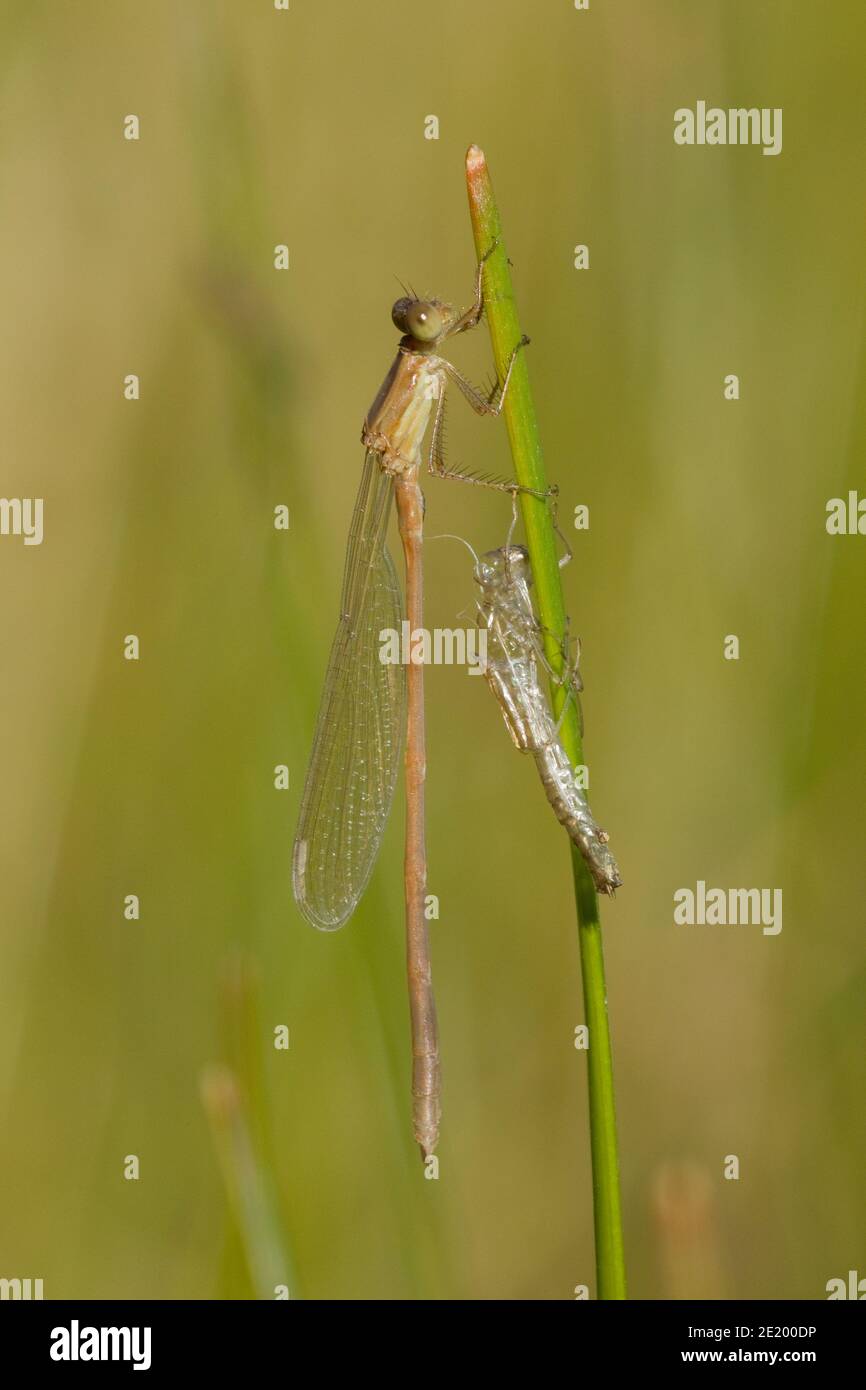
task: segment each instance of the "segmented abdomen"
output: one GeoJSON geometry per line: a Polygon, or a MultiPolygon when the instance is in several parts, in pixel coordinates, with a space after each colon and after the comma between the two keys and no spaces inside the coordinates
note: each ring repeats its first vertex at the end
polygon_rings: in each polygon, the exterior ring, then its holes
{"type": "Polygon", "coordinates": [[[513,741],[518,748],[533,755],[547,796],[557,818],[582,853],[598,891],[611,894],[622,882],[616,861],[607,844],[607,835],[594,821],[585,793],[559,739],[556,726],[545,693],[539,684],[535,656],[512,657],[489,661],[485,672],[488,683],[496,698],[513,741]]]}
{"type": "Polygon", "coordinates": [[[622,882],[616,862],[608,846],[606,833],[597,826],[591,813],[583,788],[579,785],[576,774],[560,742],[554,739],[534,751],[535,760],[549,801],[558,819],[582,853],[598,891],[612,893],[622,882]]]}

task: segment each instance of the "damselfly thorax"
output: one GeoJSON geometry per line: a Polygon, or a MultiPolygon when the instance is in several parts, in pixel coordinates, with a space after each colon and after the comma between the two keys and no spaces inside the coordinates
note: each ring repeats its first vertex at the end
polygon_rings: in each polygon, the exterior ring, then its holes
{"type": "Polygon", "coordinates": [[[381,468],[391,474],[401,474],[411,469],[419,469],[422,463],[422,446],[434,408],[444,398],[447,376],[445,363],[439,357],[401,347],[366,417],[361,437],[363,445],[378,455],[381,468]]]}

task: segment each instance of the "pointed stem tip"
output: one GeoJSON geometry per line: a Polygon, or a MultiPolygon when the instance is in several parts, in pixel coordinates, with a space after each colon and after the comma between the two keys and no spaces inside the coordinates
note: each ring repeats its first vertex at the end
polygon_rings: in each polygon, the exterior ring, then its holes
{"type": "Polygon", "coordinates": [[[479,146],[473,144],[468,148],[466,156],[466,169],[467,185],[470,190],[470,195],[475,190],[475,197],[489,182],[489,173],[485,153],[479,146]]]}

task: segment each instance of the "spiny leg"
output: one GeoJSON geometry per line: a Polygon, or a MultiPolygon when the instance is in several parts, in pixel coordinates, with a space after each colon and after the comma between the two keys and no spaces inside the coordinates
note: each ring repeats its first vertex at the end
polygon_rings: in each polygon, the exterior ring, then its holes
{"type": "MultiPolygon", "coordinates": [[[[583,687],[579,672],[580,648],[580,641],[578,637],[575,660],[572,664],[566,656],[566,666],[561,674],[557,674],[544,659],[552,679],[558,687],[566,686],[566,696],[556,724],[556,733],[558,738],[568,707],[569,701],[573,699],[578,719],[579,731],[582,739],[584,732],[583,710],[579,694],[583,687]]],[[[567,635],[562,641],[567,651],[567,635]]]]}
{"type": "Polygon", "coordinates": [[[512,520],[507,534],[505,546],[506,561],[508,561],[512,542],[513,535],[517,525],[518,518],[517,495],[512,493],[512,520]]]}
{"type": "Polygon", "coordinates": [[[572,662],[569,653],[570,643],[569,634],[570,618],[566,617],[564,634],[560,640],[540,623],[536,624],[539,637],[545,635],[554,636],[561,653],[563,665],[561,670],[557,670],[547,656],[544,646],[540,640],[534,643],[536,658],[547,674],[552,684],[557,688],[566,687],[566,697],[557,720],[556,729],[558,737],[570,700],[574,700],[581,738],[584,732],[583,712],[579,694],[583,689],[583,684],[579,669],[581,650],[580,638],[576,638],[576,648],[575,657],[572,662]]]}
{"type": "Polygon", "coordinates": [[[488,398],[477,388],[450,362],[442,358],[442,364],[449,377],[455,382],[474,411],[480,415],[498,416],[502,411],[515,362],[521,348],[529,345],[530,339],[524,334],[511,352],[504,379],[501,388],[495,387],[488,398]]]}
{"type": "MultiPolygon", "coordinates": [[[[431,432],[427,463],[428,472],[437,477],[489,488],[511,494],[529,494],[541,500],[558,495],[558,488],[555,484],[543,491],[521,485],[515,480],[499,479],[448,468],[445,463],[443,452],[443,434],[446,394],[442,389],[435,413],[431,432]]],[[[484,407],[477,413],[486,414],[499,414],[499,409],[490,410],[483,397],[477,396],[484,407]]],[[[466,381],[468,388],[474,392],[474,388],[466,381]]],[[[451,365],[443,362],[443,366],[451,369],[451,365]]]]}
{"type": "Polygon", "coordinates": [[[483,286],[483,272],[484,264],[499,244],[500,238],[496,237],[491,245],[478,262],[476,270],[473,302],[471,306],[465,310],[450,331],[449,336],[472,329],[477,326],[480,321],[484,309],[483,286]]]}
{"type": "Polygon", "coordinates": [[[551,519],[553,527],[565,546],[565,554],[561,556],[558,562],[560,570],[573,559],[573,551],[565,535],[558,525],[558,494],[551,499],[551,519]]]}

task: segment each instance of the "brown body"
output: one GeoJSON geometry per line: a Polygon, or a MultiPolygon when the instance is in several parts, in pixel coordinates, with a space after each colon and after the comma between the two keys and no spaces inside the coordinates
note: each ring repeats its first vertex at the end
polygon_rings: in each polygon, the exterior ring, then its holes
{"type": "MultiPolygon", "coordinates": [[[[514,350],[501,390],[486,399],[449,362],[434,351],[439,341],[477,325],[481,314],[481,265],[478,267],[474,305],[461,313],[437,301],[398,300],[391,317],[404,332],[395,358],[365,418],[361,439],[366,448],[376,454],[380,467],[395,478],[395,498],[406,569],[406,615],[412,631],[423,628],[423,572],[422,561],[424,498],[418,481],[424,440],[432,419],[428,467],[432,473],[478,482],[473,476],[446,472],[441,453],[441,428],[447,382],[452,379],[478,414],[499,414],[518,347],[514,350]]],[[[414,1134],[425,1158],[435,1150],[442,1107],[437,1015],[433,989],[428,926],[425,914],[426,882],[425,799],[426,768],[423,665],[410,663],[407,669],[408,712],[405,763],[407,810],[404,870],[406,914],[406,942],[413,1057],[412,1082],[414,1134]]],[[[490,483],[512,492],[517,485],[490,483]]]]}
{"type": "MultiPolygon", "coordinates": [[[[441,1114],[441,1082],[437,1015],[433,988],[428,925],[425,915],[426,881],[425,802],[426,765],[423,666],[412,663],[407,668],[407,734],[405,754],[406,818],[404,877],[406,912],[406,946],[412,1043],[413,1132],[425,1158],[436,1148],[441,1114]]],[[[445,366],[437,356],[402,345],[368,413],[362,431],[362,443],[376,454],[381,468],[395,477],[395,499],[406,570],[406,615],[412,631],[423,627],[423,572],[422,557],[424,504],[418,476],[422,462],[422,444],[433,412],[442,402],[446,378],[445,366]]]]}
{"type": "Polygon", "coordinates": [[[419,470],[422,462],[422,444],[433,410],[443,398],[447,378],[445,364],[437,356],[401,347],[367,415],[362,432],[362,442],[378,454],[383,468],[396,475],[412,469],[419,470]]]}
{"type": "MultiPolygon", "coordinates": [[[[392,480],[406,567],[405,611],[412,629],[423,628],[422,554],[424,501],[419,482],[425,433],[431,434],[427,462],[429,472],[510,492],[522,491],[516,483],[486,479],[446,469],[440,446],[446,385],[453,381],[478,415],[500,414],[515,358],[525,339],[513,349],[502,386],[484,396],[436,351],[446,338],[476,326],[482,313],[482,261],[477,270],[473,305],[462,311],[436,300],[401,299],[393,306],[392,319],[402,335],[394,361],[365,419],[361,438],[368,453],[350,533],[341,617],[329,664],[296,836],[293,860],[293,889],[300,911],[320,930],[334,930],[348,920],[367,884],[381,839],[394,784],[384,773],[375,783],[375,805],[364,809],[363,798],[371,756],[363,741],[372,728],[380,739],[379,754],[396,744],[386,718],[367,717],[365,700],[377,698],[376,710],[386,716],[396,699],[390,685],[366,678],[357,690],[351,684],[353,673],[369,673],[371,616],[400,607],[385,540],[390,495],[370,485],[377,469],[392,480]]],[[[405,748],[406,811],[405,882],[407,967],[412,1031],[413,1130],[426,1158],[434,1152],[438,1137],[440,1110],[439,1046],[426,916],[425,759],[423,665],[408,664],[405,684],[408,712],[405,748]]]]}

